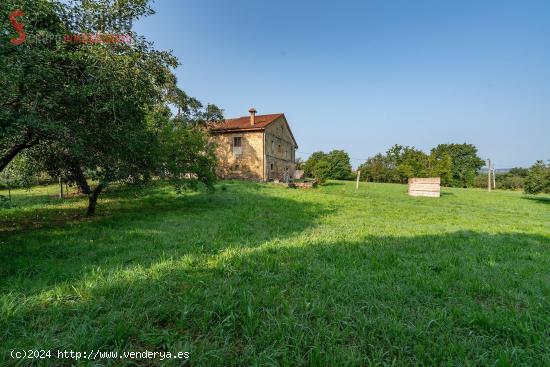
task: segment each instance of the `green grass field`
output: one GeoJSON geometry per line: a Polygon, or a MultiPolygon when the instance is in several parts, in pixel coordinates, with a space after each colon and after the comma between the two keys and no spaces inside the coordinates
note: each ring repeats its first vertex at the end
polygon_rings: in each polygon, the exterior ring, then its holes
{"type": "MultiPolygon", "coordinates": [[[[194,366],[344,366],[387,365],[550,366],[550,196],[529,197],[517,192],[488,192],[472,189],[443,189],[442,198],[408,198],[405,185],[365,184],[356,192],[354,183],[332,182],[316,190],[295,190],[267,184],[223,182],[214,194],[196,193],[178,197],[168,186],[156,185],[143,190],[113,189],[100,198],[97,217],[92,220],[83,219],[85,199],[77,197],[61,202],[44,189],[13,192],[16,208],[0,210],[0,365],[73,365],[73,360],[14,360],[8,355],[12,349],[152,351],[190,352],[189,363],[194,366]]],[[[121,365],[123,360],[80,361],[84,365],[121,365]]],[[[139,365],[180,365],[182,361],[133,361],[139,365]]]]}

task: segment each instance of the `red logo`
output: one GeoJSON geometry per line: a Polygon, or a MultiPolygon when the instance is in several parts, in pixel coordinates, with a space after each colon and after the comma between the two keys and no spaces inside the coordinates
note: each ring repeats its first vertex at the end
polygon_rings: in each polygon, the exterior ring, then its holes
{"type": "Polygon", "coordinates": [[[11,43],[15,45],[19,45],[23,43],[26,39],[26,35],[24,29],[24,25],[23,23],[19,23],[16,19],[18,17],[24,16],[25,14],[22,10],[18,9],[10,13],[9,18],[10,21],[12,25],[17,32],[18,33],[18,37],[10,40],[11,43]]]}

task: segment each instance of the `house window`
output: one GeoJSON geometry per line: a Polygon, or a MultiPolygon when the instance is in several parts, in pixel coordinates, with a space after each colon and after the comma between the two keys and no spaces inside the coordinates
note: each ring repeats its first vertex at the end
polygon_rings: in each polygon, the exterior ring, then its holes
{"type": "Polygon", "coordinates": [[[275,143],[272,139],[271,144],[271,152],[273,153],[275,150],[275,143]]]}
{"type": "Polygon", "coordinates": [[[240,137],[233,137],[233,154],[236,155],[241,155],[242,153],[242,138],[240,137]]]}
{"type": "Polygon", "coordinates": [[[273,170],[273,163],[270,164],[270,169],[273,170]]]}

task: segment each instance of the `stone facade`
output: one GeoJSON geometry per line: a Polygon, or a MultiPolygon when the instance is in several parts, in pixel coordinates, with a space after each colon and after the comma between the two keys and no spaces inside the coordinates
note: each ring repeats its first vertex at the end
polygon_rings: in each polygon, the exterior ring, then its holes
{"type": "Polygon", "coordinates": [[[282,180],[293,175],[295,168],[295,157],[297,146],[284,114],[256,116],[252,114],[249,121],[245,118],[233,119],[226,125],[216,126],[211,129],[213,139],[217,146],[216,153],[218,160],[217,172],[219,177],[224,178],[250,179],[260,181],[282,180]]]}
{"type": "Polygon", "coordinates": [[[217,146],[216,153],[218,160],[217,173],[220,178],[238,178],[260,180],[264,180],[263,136],[263,132],[231,132],[233,133],[216,134],[213,137],[217,146]],[[240,138],[241,148],[235,147],[235,141],[240,138]]]}
{"type": "Polygon", "coordinates": [[[295,169],[295,145],[292,137],[283,116],[275,121],[266,128],[264,133],[266,142],[265,149],[266,171],[266,180],[284,180],[286,175],[290,175],[291,178],[295,169]]]}

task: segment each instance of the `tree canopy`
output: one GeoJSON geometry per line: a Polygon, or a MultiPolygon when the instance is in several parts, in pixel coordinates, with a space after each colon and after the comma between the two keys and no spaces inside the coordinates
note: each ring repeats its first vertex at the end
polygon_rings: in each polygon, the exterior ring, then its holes
{"type": "Polygon", "coordinates": [[[465,144],[440,144],[436,147],[432,149],[432,154],[437,158],[441,158],[446,155],[450,157],[452,164],[452,173],[451,182],[452,186],[463,187],[467,187],[472,186],[475,177],[477,173],[484,165],[486,162],[477,155],[477,148],[471,144],[463,143],[465,144]]]}
{"type": "Polygon", "coordinates": [[[61,35],[71,32],[90,32],[121,31],[121,26],[153,13],[148,1],[138,0],[116,1],[75,1],[68,5],[45,0],[13,2],[2,5],[2,15],[17,5],[25,9],[28,37],[44,41],[0,47],[0,73],[4,87],[0,93],[0,171],[23,150],[31,163],[53,175],[63,175],[89,197],[88,215],[93,215],[98,195],[109,183],[118,181],[135,182],[146,180],[155,175],[169,178],[180,187],[195,187],[198,181],[210,187],[214,181],[213,169],[215,162],[206,134],[202,127],[208,121],[222,119],[222,111],[214,105],[203,105],[180,90],[172,70],[179,65],[177,59],[168,52],[155,50],[153,45],[129,29],[133,42],[102,45],[63,43],[61,35]],[[112,22],[82,23],[68,22],[66,16],[68,10],[79,19],[96,19],[107,13],[112,22]],[[170,110],[178,111],[174,117],[170,110]]]}
{"type": "Polygon", "coordinates": [[[43,0],[24,1],[6,0],[0,6],[0,19],[7,20],[10,13],[16,9],[24,9],[25,14],[24,18],[26,41],[19,45],[13,45],[9,40],[17,36],[12,26],[2,28],[10,31],[1,39],[0,54],[0,99],[0,170],[4,169],[21,151],[61,136],[75,123],[70,106],[70,97],[66,92],[76,89],[73,75],[79,73],[73,60],[78,56],[66,52],[67,46],[55,41],[59,35],[67,32],[67,28],[61,21],[59,14],[61,7],[59,3],[43,0]],[[33,42],[40,39],[44,42],[33,42]]]}
{"type": "Polygon", "coordinates": [[[325,153],[321,151],[312,153],[308,159],[304,164],[304,174],[308,177],[314,177],[322,181],[328,179],[349,180],[352,176],[352,169],[349,156],[344,150],[334,150],[328,153],[325,153]]]}
{"type": "Polygon", "coordinates": [[[543,160],[539,160],[531,167],[527,176],[524,183],[524,188],[525,192],[531,194],[546,193],[550,193],[550,160],[547,165],[543,160]]]}
{"type": "Polygon", "coordinates": [[[471,144],[441,144],[431,150],[429,155],[414,147],[404,146],[396,144],[390,148],[385,154],[380,153],[367,159],[367,161],[359,166],[362,176],[376,182],[385,182],[406,183],[409,178],[416,177],[440,177],[443,186],[457,186],[464,187],[472,184],[475,176],[484,163],[477,155],[477,149],[471,144]]]}

